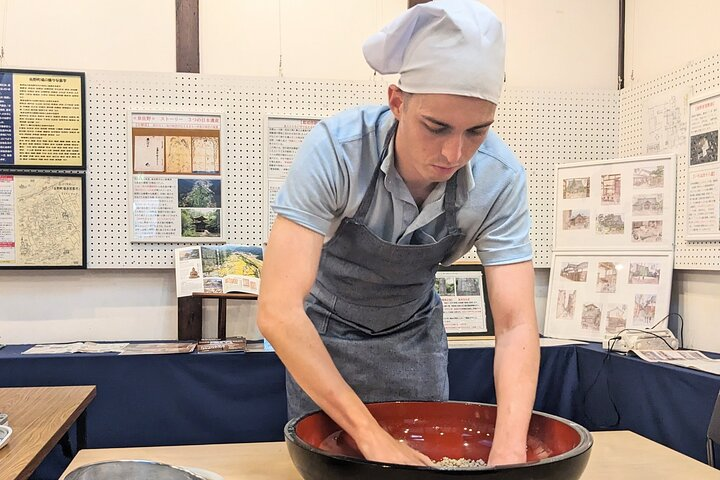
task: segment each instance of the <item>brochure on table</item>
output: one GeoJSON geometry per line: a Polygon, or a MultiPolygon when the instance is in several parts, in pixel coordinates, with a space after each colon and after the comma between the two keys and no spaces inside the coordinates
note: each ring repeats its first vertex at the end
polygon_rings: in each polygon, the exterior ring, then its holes
{"type": "Polygon", "coordinates": [[[228,245],[183,247],[175,250],[176,291],[178,297],[189,296],[195,293],[240,293],[259,294],[260,280],[263,261],[263,251],[262,247],[244,245],[228,245]]]}

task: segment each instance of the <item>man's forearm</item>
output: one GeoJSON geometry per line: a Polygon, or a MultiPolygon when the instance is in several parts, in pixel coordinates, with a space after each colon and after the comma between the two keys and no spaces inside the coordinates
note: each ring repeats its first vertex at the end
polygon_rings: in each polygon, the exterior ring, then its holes
{"type": "Polygon", "coordinates": [[[498,407],[493,447],[511,450],[525,449],[528,426],[535,399],[539,366],[539,344],[538,333],[534,323],[521,323],[497,336],[494,366],[495,383],[498,407]]]}

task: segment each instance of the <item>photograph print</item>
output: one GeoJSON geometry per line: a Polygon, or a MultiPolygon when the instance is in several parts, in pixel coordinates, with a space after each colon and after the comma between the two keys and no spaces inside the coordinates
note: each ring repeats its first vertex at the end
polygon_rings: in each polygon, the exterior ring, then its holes
{"type": "Polygon", "coordinates": [[[571,319],[574,317],[577,292],[576,290],[559,290],[558,295],[556,311],[556,319],[571,319]]]}
{"type": "Polygon", "coordinates": [[[635,168],[633,174],[633,184],[634,188],[645,189],[660,188],[664,186],[664,166],[658,165],[659,166],[648,168],[635,168]]]}
{"type": "Polygon", "coordinates": [[[614,262],[607,261],[607,262],[598,262],[598,269],[596,287],[596,293],[616,293],[617,277],[617,268],[614,262]]]}
{"type": "Polygon", "coordinates": [[[633,327],[644,328],[653,326],[655,322],[655,318],[657,295],[653,294],[635,294],[635,301],[633,317],[633,327]]]}
{"type": "Polygon", "coordinates": [[[658,215],[662,215],[663,211],[663,197],[662,193],[658,193],[654,194],[647,194],[633,195],[632,213],[639,216],[658,215]]]}
{"type": "Polygon", "coordinates": [[[718,130],[713,131],[707,132],[691,136],[690,145],[690,165],[692,166],[718,161],[718,130]]]}
{"type": "Polygon", "coordinates": [[[210,209],[181,208],[181,221],[182,237],[221,237],[220,218],[220,209],[210,209]]]}
{"type": "Polygon", "coordinates": [[[601,307],[593,303],[585,303],[583,307],[581,323],[581,328],[584,330],[589,330],[597,332],[600,330],[601,316],[601,307]]]}
{"type": "Polygon", "coordinates": [[[618,235],[624,233],[624,222],[622,214],[598,214],[596,222],[596,233],[599,235],[618,235]]]}
{"type": "Polygon", "coordinates": [[[621,176],[618,172],[613,174],[601,175],[601,205],[620,205],[621,183],[621,176]]]}
{"type": "Polygon", "coordinates": [[[178,206],[182,208],[217,208],[221,207],[221,180],[197,179],[178,179],[178,206]]]}
{"type": "Polygon", "coordinates": [[[571,178],[563,180],[563,199],[569,199],[586,198],[590,197],[590,177],[584,177],[580,178],[571,178]]]}
{"type": "Polygon", "coordinates": [[[608,309],[606,313],[606,333],[617,333],[626,328],[627,324],[627,305],[623,304],[608,304],[608,309]]]}
{"type": "Polygon", "coordinates": [[[588,262],[582,262],[576,263],[568,262],[564,262],[560,272],[560,276],[568,280],[575,282],[586,282],[587,278],[588,268],[588,262]]]}
{"type": "Polygon", "coordinates": [[[572,209],[568,210],[563,210],[562,216],[563,224],[563,230],[585,230],[589,229],[590,221],[590,210],[585,210],[572,209]]]}
{"type": "Polygon", "coordinates": [[[631,235],[633,242],[638,242],[651,243],[662,242],[663,222],[662,220],[652,220],[650,221],[633,221],[631,235]]]}

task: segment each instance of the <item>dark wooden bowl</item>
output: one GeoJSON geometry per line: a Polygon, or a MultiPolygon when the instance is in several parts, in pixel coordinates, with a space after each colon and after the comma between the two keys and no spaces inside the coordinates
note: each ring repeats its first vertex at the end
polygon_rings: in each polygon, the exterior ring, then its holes
{"type": "MultiPolygon", "coordinates": [[[[336,479],[436,479],[453,478],[493,480],[532,479],[536,480],[551,479],[574,480],[579,478],[586,466],[592,446],[592,437],[584,427],[559,417],[533,411],[528,436],[527,463],[470,470],[448,470],[383,463],[365,460],[356,448],[352,439],[323,412],[316,412],[289,421],[285,427],[285,439],[294,465],[305,480],[336,479]]],[[[493,438],[497,406],[488,404],[456,402],[384,402],[366,405],[384,429],[397,439],[401,439],[436,461],[445,457],[487,461],[493,438]]]]}

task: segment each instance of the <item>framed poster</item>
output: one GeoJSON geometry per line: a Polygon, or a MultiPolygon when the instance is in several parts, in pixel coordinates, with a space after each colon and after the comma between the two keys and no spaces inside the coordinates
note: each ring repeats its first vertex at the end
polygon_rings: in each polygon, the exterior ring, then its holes
{"type": "Polygon", "coordinates": [[[690,240],[720,240],[720,163],[718,159],[718,132],[720,128],[720,91],[716,93],[693,98],[689,102],[689,117],[688,168],[686,190],[686,226],[685,239],[690,240]]]}
{"type": "Polygon", "coordinates": [[[130,199],[129,206],[129,228],[131,242],[177,242],[208,243],[225,241],[225,230],[223,224],[224,189],[223,184],[224,165],[221,144],[223,119],[221,114],[213,114],[128,112],[128,138],[130,199]]]}
{"type": "Polygon", "coordinates": [[[588,251],[614,248],[629,250],[673,250],[675,238],[675,172],[676,156],[672,154],[618,159],[609,161],[560,164],[556,166],[556,187],[554,251],[588,251]]]}
{"type": "Polygon", "coordinates": [[[0,268],[86,268],[86,225],[85,176],[81,174],[35,173],[0,173],[0,268]]]}
{"type": "Polygon", "coordinates": [[[286,178],[298,150],[309,131],[321,120],[317,118],[286,116],[267,116],[264,121],[263,206],[263,228],[264,242],[267,242],[276,215],[271,207],[274,202],[280,189],[286,178]]]}
{"type": "Polygon", "coordinates": [[[0,168],[28,169],[81,170],[86,168],[85,119],[85,74],[81,72],[68,72],[0,69],[0,168]]]}
{"type": "Polygon", "coordinates": [[[479,336],[494,336],[494,327],[484,277],[484,270],[482,266],[476,265],[453,265],[448,267],[440,267],[435,278],[435,290],[439,294],[443,304],[443,322],[448,336],[462,336],[466,335],[479,336]]]}
{"type": "Polygon", "coordinates": [[[673,266],[673,252],[639,252],[601,252],[585,253],[569,252],[553,254],[544,332],[544,336],[591,341],[602,341],[606,334],[614,334],[625,328],[648,329],[654,327],[667,328],[667,319],[663,320],[669,314],[673,266]]]}

